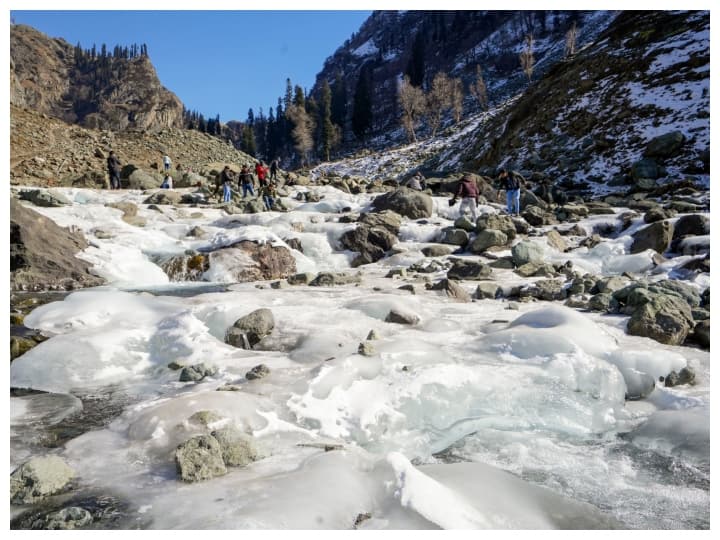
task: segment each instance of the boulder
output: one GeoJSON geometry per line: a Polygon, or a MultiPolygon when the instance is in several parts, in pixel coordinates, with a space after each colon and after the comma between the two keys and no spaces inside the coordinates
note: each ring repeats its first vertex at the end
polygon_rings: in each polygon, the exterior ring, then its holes
{"type": "Polygon", "coordinates": [[[636,232],[633,236],[633,242],[629,252],[633,254],[642,252],[648,249],[652,249],[661,254],[669,248],[673,233],[673,225],[668,221],[660,221],[651,224],[636,232]]]}
{"type": "Polygon", "coordinates": [[[19,199],[28,201],[37,206],[44,207],[59,207],[73,204],[73,203],[60,193],[46,190],[34,190],[23,190],[19,192],[19,199]]]}
{"type": "Polygon", "coordinates": [[[635,183],[643,179],[656,180],[660,175],[657,163],[654,159],[648,158],[644,158],[632,164],[631,169],[631,175],[635,183]]]}
{"type": "Polygon", "coordinates": [[[89,263],[79,259],[74,255],[89,247],[82,232],[74,232],[60,227],[50,219],[25,206],[12,197],[10,201],[10,282],[12,290],[30,290],[34,291],[53,290],[70,290],[104,284],[104,280],[91,274],[89,263]]]}
{"type": "Polygon", "coordinates": [[[588,309],[601,312],[612,313],[616,312],[619,307],[618,301],[608,292],[600,293],[593,296],[588,300],[587,305],[588,309]]]}
{"type": "Polygon", "coordinates": [[[227,330],[225,339],[228,344],[241,348],[251,349],[265,337],[271,333],[275,324],[272,312],[266,308],[260,308],[239,319],[227,330]]]}
{"type": "Polygon", "coordinates": [[[502,289],[497,283],[489,281],[479,282],[476,289],[475,296],[478,299],[495,299],[502,295],[502,289]]]}
{"type": "Polygon", "coordinates": [[[663,294],[668,294],[680,297],[684,300],[692,307],[699,307],[701,304],[701,296],[697,288],[690,284],[680,280],[670,279],[664,279],[647,285],[647,289],[652,292],[663,294]]]}
{"type": "Polygon", "coordinates": [[[669,158],[677,155],[680,151],[685,141],[685,137],[681,131],[674,131],[656,137],[650,140],[644,152],[644,156],[663,158],[669,158]]]}
{"type": "Polygon", "coordinates": [[[515,221],[510,216],[501,214],[483,214],[478,219],[476,225],[476,232],[479,233],[486,229],[491,229],[503,232],[507,237],[509,243],[516,238],[518,232],[516,223],[522,223],[522,220],[515,221]]]}
{"type": "Polygon", "coordinates": [[[501,231],[487,228],[478,233],[475,239],[470,244],[469,250],[474,253],[482,253],[489,248],[495,246],[504,246],[508,241],[507,235],[501,231]]]}
{"type": "Polygon", "coordinates": [[[341,244],[347,249],[353,251],[358,252],[358,256],[351,262],[353,267],[374,262],[384,257],[386,252],[396,243],[398,239],[392,232],[385,228],[380,226],[369,226],[360,222],[356,228],[344,233],[340,239],[341,244]]]}
{"type": "Polygon", "coordinates": [[[464,230],[468,232],[472,232],[476,229],[476,224],[471,221],[467,216],[463,215],[454,221],[453,227],[464,230]]]}
{"type": "Polygon", "coordinates": [[[695,325],[693,330],[695,341],[705,348],[710,348],[710,319],[700,321],[695,325]]]}
{"type": "Polygon", "coordinates": [[[204,379],[205,377],[215,375],[217,372],[217,368],[213,366],[207,366],[203,363],[183,367],[179,377],[179,382],[198,382],[204,379]]]}
{"type": "Polygon", "coordinates": [[[512,247],[512,255],[513,263],[517,266],[521,266],[529,262],[535,262],[539,263],[544,261],[544,250],[542,245],[536,242],[528,241],[520,241],[512,247]]]}
{"type": "Polygon", "coordinates": [[[403,216],[413,219],[426,218],[432,216],[433,203],[432,198],[427,194],[405,187],[399,187],[398,189],[378,196],[373,200],[373,206],[379,210],[392,210],[403,216]]]}
{"type": "Polygon", "coordinates": [[[683,367],[679,373],[674,371],[674,370],[664,378],[664,382],[666,387],[671,387],[675,386],[688,384],[693,385],[695,384],[695,372],[691,369],[687,367],[683,367]]]}
{"type": "Polygon", "coordinates": [[[231,273],[232,280],[242,282],[283,279],[296,273],[296,261],[290,249],[282,245],[273,245],[269,242],[261,243],[245,240],[238,242],[216,250],[209,253],[210,262],[211,266],[217,264],[224,268],[231,273]]]}
{"type": "Polygon", "coordinates": [[[481,262],[468,261],[462,260],[454,260],[452,266],[447,272],[447,278],[455,280],[480,280],[489,279],[492,275],[492,269],[487,265],[481,262]]]}
{"type": "Polygon", "coordinates": [[[710,234],[710,221],[707,216],[699,214],[689,214],[681,217],[675,222],[673,232],[673,240],[680,239],[686,236],[701,236],[710,234]]]}
{"type": "Polygon", "coordinates": [[[259,454],[252,436],[244,433],[234,426],[218,429],[210,434],[219,444],[223,462],[226,467],[243,467],[258,459],[259,454]]]}
{"type": "Polygon", "coordinates": [[[338,272],[321,272],[308,284],[311,286],[335,286],[359,283],[362,279],[359,274],[349,274],[338,272]]]}
{"type": "Polygon", "coordinates": [[[91,524],[93,521],[93,516],[89,511],[81,507],[76,506],[72,506],[53,512],[49,513],[42,518],[33,523],[32,529],[53,530],[72,530],[81,528],[91,524]]]}
{"type": "Polygon", "coordinates": [[[408,325],[414,325],[419,324],[420,320],[418,316],[412,313],[407,313],[392,309],[385,318],[385,322],[408,325]]]}
{"type": "Polygon", "coordinates": [[[258,379],[263,378],[270,374],[270,369],[264,364],[260,364],[255,366],[249,371],[244,375],[247,380],[254,380],[258,379]]]}
{"type": "Polygon", "coordinates": [[[426,257],[441,257],[453,253],[454,249],[446,245],[430,245],[422,248],[421,251],[426,257]]]}
{"type": "MultiPolygon", "coordinates": [[[[161,175],[154,176],[156,175],[149,173],[135,167],[130,173],[127,165],[121,172],[121,180],[125,188],[130,189],[143,190],[158,189],[162,183],[163,179],[161,175]]],[[[173,190],[164,190],[168,192],[173,190]]]]}
{"type": "Polygon", "coordinates": [[[544,280],[539,280],[529,285],[521,290],[521,296],[530,296],[541,300],[550,301],[561,300],[565,299],[567,295],[562,281],[549,279],[542,279],[544,280]]]}
{"type": "Polygon", "coordinates": [[[549,219],[550,215],[540,208],[540,207],[532,205],[525,208],[522,214],[523,219],[528,223],[533,226],[541,226],[545,224],[549,223],[549,219]]]}
{"type": "Polygon", "coordinates": [[[430,290],[442,291],[447,296],[459,302],[469,302],[472,300],[470,295],[455,281],[450,279],[443,279],[429,287],[430,290]]]}
{"type": "Polygon", "coordinates": [[[315,279],[316,275],[313,273],[309,273],[300,273],[292,275],[287,277],[287,283],[291,285],[307,285],[315,279]]]}
{"type": "Polygon", "coordinates": [[[662,207],[658,206],[650,209],[645,213],[643,219],[645,223],[652,223],[669,219],[675,216],[677,212],[671,209],[666,209],[662,207]]]}
{"type": "Polygon", "coordinates": [[[181,203],[182,199],[182,195],[179,191],[163,189],[157,191],[144,200],[142,204],[171,205],[176,205],[181,203]]]}
{"type": "Polygon", "coordinates": [[[691,309],[687,302],[676,296],[656,294],[652,295],[649,300],[635,309],[627,325],[628,334],[649,337],[661,343],[672,345],[682,344],[690,331],[694,326],[691,309]]]}
{"type": "Polygon", "coordinates": [[[459,246],[464,246],[468,244],[469,240],[468,232],[464,228],[446,227],[441,230],[438,236],[435,240],[440,243],[459,246]]]}
{"type": "Polygon", "coordinates": [[[175,459],[176,469],[180,479],[186,482],[196,482],[209,479],[226,474],[227,470],[223,458],[222,448],[217,439],[210,435],[200,435],[194,437],[178,446],[175,452],[175,459]]]}
{"type": "Polygon", "coordinates": [[[35,457],[24,463],[10,474],[10,503],[15,504],[32,504],[42,500],[51,495],[57,493],[67,486],[70,481],[75,475],[74,471],[58,456],[51,455],[49,456],[35,457]]]}
{"type": "Polygon", "coordinates": [[[557,230],[554,229],[547,232],[546,237],[549,245],[557,250],[561,252],[565,252],[568,248],[567,243],[557,230]]]}
{"type": "Polygon", "coordinates": [[[380,212],[376,212],[364,213],[360,215],[357,221],[370,227],[381,227],[385,229],[393,235],[399,234],[402,218],[399,214],[391,210],[385,210],[380,212]]]}

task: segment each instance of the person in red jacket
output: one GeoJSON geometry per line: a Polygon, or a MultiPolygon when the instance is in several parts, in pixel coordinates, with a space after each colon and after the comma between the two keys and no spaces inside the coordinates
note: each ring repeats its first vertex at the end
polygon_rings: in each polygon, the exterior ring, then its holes
{"type": "Polygon", "coordinates": [[[477,221],[477,205],[479,193],[476,183],[469,175],[465,174],[461,179],[459,183],[452,201],[452,205],[459,196],[461,200],[459,210],[462,216],[468,207],[474,221],[477,221]]]}
{"type": "Polygon", "coordinates": [[[257,175],[260,187],[261,187],[267,184],[267,180],[268,168],[262,163],[259,160],[256,164],[255,169],[256,175],[257,175]]]}

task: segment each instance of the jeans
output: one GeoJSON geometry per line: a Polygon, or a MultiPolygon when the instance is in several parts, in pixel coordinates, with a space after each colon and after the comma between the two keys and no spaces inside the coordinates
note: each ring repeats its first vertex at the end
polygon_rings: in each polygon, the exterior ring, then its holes
{"type": "Polygon", "coordinates": [[[120,176],[119,172],[112,171],[111,173],[110,171],[110,189],[120,189],[121,185],[120,184],[120,176]]]}
{"type": "Polygon", "coordinates": [[[507,202],[507,210],[508,214],[520,214],[520,189],[515,189],[513,190],[507,190],[506,196],[507,202]]]}
{"type": "Polygon", "coordinates": [[[478,218],[477,213],[477,206],[476,201],[474,197],[464,197],[461,201],[459,208],[460,216],[464,215],[466,209],[469,208],[470,212],[471,212],[473,221],[477,221],[478,218]]]}
{"type": "Polygon", "coordinates": [[[223,188],[223,202],[229,202],[231,199],[231,189],[229,185],[224,183],[223,188]]]}
{"type": "Polygon", "coordinates": [[[248,192],[253,196],[254,196],[254,192],[253,185],[251,184],[242,184],[242,193],[243,191],[242,197],[245,198],[248,192]]]}
{"type": "Polygon", "coordinates": [[[263,197],[264,203],[268,211],[272,210],[272,207],[274,203],[274,198],[267,195],[264,196],[263,197]]]}

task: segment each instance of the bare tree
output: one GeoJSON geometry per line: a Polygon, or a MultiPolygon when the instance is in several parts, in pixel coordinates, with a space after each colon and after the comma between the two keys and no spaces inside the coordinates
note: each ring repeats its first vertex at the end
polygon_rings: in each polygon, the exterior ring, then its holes
{"type": "Polygon", "coordinates": [[[519,56],[522,69],[528,78],[528,81],[531,81],[535,63],[533,50],[534,40],[532,34],[528,34],[525,39],[525,47],[519,56]]]}
{"type": "Polygon", "coordinates": [[[462,81],[460,78],[452,79],[452,93],[451,98],[454,122],[458,123],[462,117],[463,111],[464,90],[462,81]]]}
{"type": "Polygon", "coordinates": [[[296,150],[301,154],[301,165],[308,163],[308,153],[313,147],[313,134],[315,127],[315,122],[302,105],[291,104],[287,109],[285,113],[287,117],[291,120],[294,126],[291,133],[294,141],[296,150]]]}
{"type": "Polygon", "coordinates": [[[575,54],[576,49],[577,31],[577,27],[574,21],[572,27],[568,30],[566,34],[565,51],[565,58],[569,58],[571,56],[575,54]]]}
{"type": "Polygon", "coordinates": [[[486,110],[488,109],[488,98],[486,85],[482,73],[482,69],[480,65],[476,65],[476,80],[470,84],[469,89],[472,96],[477,100],[480,107],[486,110]]]}
{"type": "Polygon", "coordinates": [[[411,141],[416,142],[415,126],[422,115],[426,107],[426,101],[425,96],[421,88],[413,86],[410,82],[408,77],[405,74],[399,83],[398,92],[398,100],[403,112],[401,119],[401,123],[411,141]]]}
{"type": "Polygon", "coordinates": [[[434,77],[431,88],[426,97],[426,102],[425,113],[428,124],[432,131],[432,136],[434,137],[441,123],[443,115],[447,109],[452,106],[452,93],[453,85],[451,79],[443,72],[439,72],[434,77]]]}

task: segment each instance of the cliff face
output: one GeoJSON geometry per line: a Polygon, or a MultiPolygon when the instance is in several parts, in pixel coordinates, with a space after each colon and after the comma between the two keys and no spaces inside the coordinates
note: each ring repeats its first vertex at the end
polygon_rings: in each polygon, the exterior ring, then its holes
{"type": "Polygon", "coordinates": [[[147,54],[129,58],[105,54],[92,56],[60,39],[51,38],[28,26],[17,25],[11,26],[10,43],[11,58],[10,73],[10,104],[87,127],[115,131],[133,130],[154,131],[166,128],[182,126],[183,105],[179,98],[161,85],[154,68],[147,54]]]}

